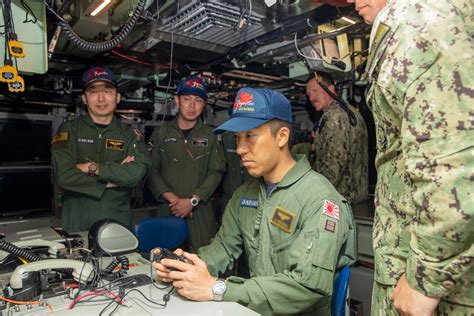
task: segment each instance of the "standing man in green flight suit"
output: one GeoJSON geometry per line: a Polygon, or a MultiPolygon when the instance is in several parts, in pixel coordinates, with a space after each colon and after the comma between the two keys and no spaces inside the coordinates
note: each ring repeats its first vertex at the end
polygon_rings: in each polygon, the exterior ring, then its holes
{"type": "Polygon", "coordinates": [[[130,194],[133,187],[144,177],[151,162],[144,144],[131,127],[122,123],[113,114],[120,99],[113,73],[108,69],[100,67],[94,67],[83,73],[83,92],[82,99],[88,110],[88,114],[82,117],[62,124],[52,141],[52,155],[55,178],[58,186],[63,190],[64,198],[64,204],[61,221],[61,226],[68,231],[87,231],[93,223],[100,219],[109,218],[117,220],[127,225],[131,224],[130,194]]]}
{"type": "Polygon", "coordinates": [[[474,139],[473,106],[474,102],[473,51],[473,2],[468,0],[452,1],[427,0],[423,1],[409,0],[351,0],[366,23],[373,24],[367,69],[369,82],[367,98],[373,110],[376,125],[377,149],[376,165],[378,173],[374,230],[375,276],[372,304],[372,315],[474,315],[474,210],[473,195],[474,161],[473,157],[474,139]]]}
{"type": "Polygon", "coordinates": [[[327,74],[318,74],[307,82],[306,90],[308,98],[315,110],[324,112],[320,119],[319,136],[314,140],[316,157],[314,165],[315,170],[325,176],[344,197],[351,203],[356,203],[367,199],[368,195],[368,136],[367,129],[364,119],[356,109],[349,104],[345,111],[336,99],[336,90],[333,79],[327,74]],[[355,122],[351,122],[350,115],[354,115],[355,122]]]}
{"type": "Polygon", "coordinates": [[[220,181],[225,170],[225,159],[222,147],[213,133],[211,128],[203,123],[200,116],[205,107],[207,96],[206,86],[201,77],[191,77],[180,81],[175,98],[179,113],[175,119],[156,128],[152,135],[151,140],[153,145],[152,156],[152,167],[149,178],[148,185],[151,191],[159,203],[157,211],[157,216],[175,216],[187,219],[189,230],[189,248],[194,251],[200,247],[209,244],[217,229],[215,211],[210,200],[220,181]]]}
{"type": "Polygon", "coordinates": [[[236,190],[224,214],[222,226],[210,245],[199,249],[198,255],[176,250],[176,254],[183,254],[192,264],[170,259],[164,259],[154,265],[157,274],[163,282],[172,282],[179,294],[189,299],[199,301],[231,301],[240,303],[264,315],[305,313],[313,315],[330,315],[330,303],[335,275],[340,267],[354,263],[357,254],[354,222],[349,204],[334,188],[327,179],[312,170],[306,158],[301,155],[296,162],[289,151],[292,116],[290,103],[282,94],[268,89],[243,88],[237,93],[232,118],[217,128],[216,133],[227,131],[236,132],[237,152],[252,178],[236,190]],[[233,276],[223,280],[216,277],[233,265],[243,251],[247,255],[251,277],[247,279],[233,276]]]}

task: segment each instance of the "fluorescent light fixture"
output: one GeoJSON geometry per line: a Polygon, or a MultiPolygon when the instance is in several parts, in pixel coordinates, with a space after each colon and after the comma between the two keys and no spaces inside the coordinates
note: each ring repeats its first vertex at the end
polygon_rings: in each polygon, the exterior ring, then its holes
{"type": "Polygon", "coordinates": [[[98,14],[105,8],[110,4],[111,4],[112,0],[95,0],[88,8],[86,11],[92,10],[92,13],[91,11],[90,16],[95,16],[98,14]],[[96,9],[93,9],[94,8],[96,9]]]}
{"type": "Polygon", "coordinates": [[[353,20],[347,17],[343,16],[342,18],[341,16],[341,20],[343,20],[351,24],[356,24],[356,21],[353,20]]]}

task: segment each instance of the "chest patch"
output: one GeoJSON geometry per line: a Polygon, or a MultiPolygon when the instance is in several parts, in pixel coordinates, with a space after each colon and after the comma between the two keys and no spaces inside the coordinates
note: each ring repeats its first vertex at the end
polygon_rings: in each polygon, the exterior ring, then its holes
{"type": "Polygon", "coordinates": [[[77,140],[78,143],[81,143],[94,144],[94,139],[90,139],[84,138],[79,137],[77,140]]]}
{"type": "Polygon", "coordinates": [[[124,150],[124,141],[119,140],[107,139],[106,142],[106,148],[108,149],[122,151],[124,150]]]}
{"type": "Polygon", "coordinates": [[[327,200],[324,200],[323,213],[324,215],[337,219],[339,219],[339,207],[335,204],[327,200]]]}
{"type": "Polygon", "coordinates": [[[271,224],[288,233],[290,233],[294,230],[295,215],[288,211],[280,207],[277,207],[274,212],[271,220],[271,224]]]}
{"type": "Polygon", "coordinates": [[[167,138],[163,140],[164,143],[173,142],[177,142],[177,139],[173,137],[169,137],[171,138],[167,138]]]}
{"type": "Polygon", "coordinates": [[[206,138],[193,138],[193,146],[197,146],[206,147],[208,146],[208,139],[206,138]]]}
{"type": "Polygon", "coordinates": [[[54,143],[67,141],[69,137],[68,132],[59,132],[61,133],[57,133],[53,138],[51,142],[51,144],[55,144],[54,143]]]}
{"type": "Polygon", "coordinates": [[[240,200],[240,206],[247,207],[258,208],[258,199],[254,199],[242,198],[240,200]]]}

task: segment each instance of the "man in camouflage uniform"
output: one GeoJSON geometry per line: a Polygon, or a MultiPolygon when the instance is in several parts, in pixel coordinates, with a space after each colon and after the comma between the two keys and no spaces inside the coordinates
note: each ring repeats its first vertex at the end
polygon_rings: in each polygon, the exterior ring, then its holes
{"type": "Polygon", "coordinates": [[[180,81],[175,99],[179,112],[175,119],[156,128],[152,134],[151,141],[153,145],[152,156],[152,167],[149,178],[148,185],[151,191],[159,203],[157,212],[157,216],[175,216],[187,219],[189,227],[189,248],[195,251],[200,247],[208,244],[217,231],[217,226],[214,208],[210,199],[218,185],[225,170],[225,159],[222,147],[213,133],[211,128],[202,121],[200,116],[205,107],[207,96],[206,86],[201,77],[191,77],[180,81]]]}
{"type": "Polygon", "coordinates": [[[366,124],[359,112],[349,105],[350,110],[356,116],[356,123],[354,127],[350,122],[348,114],[326,90],[336,94],[334,83],[329,75],[319,74],[307,83],[306,91],[309,100],[316,110],[324,112],[320,120],[319,135],[315,139],[315,151],[316,157],[314,165],[315,170],[325,176],[346,199],[353,203],[359,202],[367,198],[368,190],[368,137],[366,124]]]}
{"type": "MultiPolygon", "coordinates": [[[[197,255],[186,253],[184,255],[193,265],[168,258],[154,264],[158,276],[165,282],[173,281],[178,293],[189,299],[200,301],[228,301],[237,302],[254,310],[263,315],[288,314],[329,316],[335,275],[343,266],[353,264],[357,255],[354,223],[349,203],[338,193],[327,179],[312,170],[306,158],[300,155],[295,162],[288,148],[291,132],[292,113],[289,101],[280,93],[267,89],[242,88],[237,95],[232,118],[217,128],[214,132],[233,131],[237,139],[237,151],[252,178],[237,189],[225,211],[222,226],[210,245],[200,248],[197,255]],[[251,278],[229,277],[226,281],[216,277],[233,265],[243,251],[247,255],[251,278]]],[[[181,250],[177,250],[177,254],[183,254],[181,250]]]]}
{"type": "Polygon", "coordinates": [[[474,276],[473,269],[474,247],[474,209],[472,181],[474,177],[473,64],[473,12],[472,1],[406,0],[401,1],[369,0],[355,0],[356,8],[367,23],[373,24],[368,64],[369,86],[367,98],[373,109],[375,119],[378,151],[376,162],[378,173],[374,230],[374,243],[376,268],[372,311],[374,315],[414,315],[474,315],[474,276]]]}

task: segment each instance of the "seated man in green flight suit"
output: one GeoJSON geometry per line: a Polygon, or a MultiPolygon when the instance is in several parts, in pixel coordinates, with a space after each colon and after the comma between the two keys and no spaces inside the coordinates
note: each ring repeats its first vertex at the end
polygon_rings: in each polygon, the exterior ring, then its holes
{"type": "Polygon", "coordinates": [[[61,218],[61,226],[68,231],[87,231],[93,223],[100,219],[109,218],[117,220],[127,225],[131,224],[132,213],[130,206],[130,197],[132,188],[143,178],[151,165],[151,161],[138,131],[134,130],[114,116],[114,112],[120,100],[120,95],[112,70],[100,67],[93,67],[83,74],[83,94],[82,99],[88,110],[88,114],[62,124],[53,139],[51,147],[54,172],[57,185],[63,190],[64,198],[64,205],[61,218]]]}
{"type": "Polygon", "coordinates": [[[330,315],[330,303],[335,275],[343,266],[352,264],[356,258],[355,228],[350,205],[335,189],[326,178],[312,170],[305,156],[298,156],[297,161],[292,157],[288,145],[290,139],[292,118],[290,102],[281,94],[268,89],[242,88],[237,94],[231,119],[215,129],[215,133],[226,131],[235,132],[238,153],[252,178],[237,189],[227,206],[220,229],[210,245],[200,248],[197,255],[188,253],[178,249],[175,253],[186,256],[188,263],[170,259],[164,259],[154,264],[157,275],[162,282],[172,282],[178,293],[189,299],[197,301],[228,301],[237,302],[263,315],[304,313],[314,315],[330,315]],[[250,275],[248,279],[233,276],[223,280],[217,277],[234,264],[244,251],[249,263],[250,275]]]}

